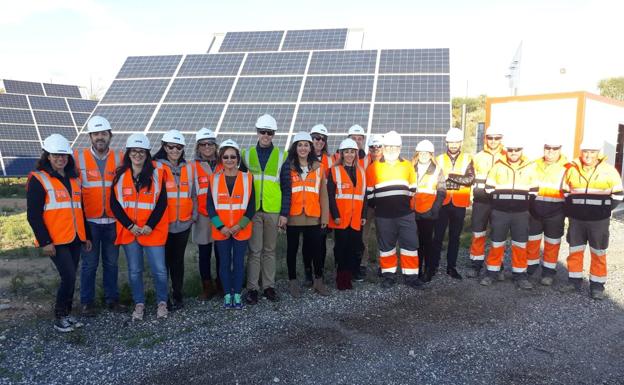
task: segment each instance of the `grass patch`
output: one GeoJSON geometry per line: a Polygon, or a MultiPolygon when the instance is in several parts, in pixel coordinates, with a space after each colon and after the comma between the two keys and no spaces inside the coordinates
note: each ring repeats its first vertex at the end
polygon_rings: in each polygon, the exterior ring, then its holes
{"type": "Polygon", "coordinates": [[[78,329],[68,335],[66,339],[67,342],[73,345],[80,346],[84,346],[87,344],[87,340],[85,336],[82,331],[82,330],[78,329]]]}
{"type": "Polygon", "coordinates": [[[34,236],[26,218],[26,213],[19,213],[4,216],[0,216],[0,258],[33,257],[37,257],[40,255],[37,249],[33,247],[34,236]]]}
{"type": "Polygon", "coordinates": [[[26,187],[27,178],[0,178],[0,198],[26,198],[26,187]]]}
{"type": "Polygon", "coordinates": [[[126,339],[125,343],[126,347],[131,348],[137,348],[148,349],[153,347],[167,340],[166,336],[158,335],[154,332],[147,331],[143,331],[126,339]]]}

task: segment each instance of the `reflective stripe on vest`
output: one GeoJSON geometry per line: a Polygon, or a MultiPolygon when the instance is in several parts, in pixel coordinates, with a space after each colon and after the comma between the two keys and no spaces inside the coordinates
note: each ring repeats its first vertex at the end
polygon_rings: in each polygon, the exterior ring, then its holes
{"type": "MultiPolygon", "coordinates": [[[[225,227],[232,227],[238,224],[245,213],[249,204],[251,197],[252,174],[238,171],[235,182],[231,194],[228,189],[225,175],[220,171],[211,175],[211,191],[212,201],[218,216],[225,227]]],[[[236,240],[246,240],[250,238],[252,233],[252,225],[250,223],[233,236],[236,240]]],[[[214,240],[223,240],[228,239],[213,225],[211,230],[214,240]]]]}
{"type": "Polygon", "coordinates": [[[313,217],[320,217],[321,213],[320,206],[320,199],[321,175],[324,171],[322,166],[314,170],[309,171],[304,180],[295,170],[291,170],[292,191],[290,212],[289,215],[294,216],[300,215],[304,212],[306,216],[313,217]]]}
{"type": "Polygon", "coordinates": [[[157,162],[157,168],[162,168],[166,174],[166,186],[168,202],[168,215],[170,224],[177,221],[188,221],[192,219],[193,204],[191,196],[192,184],[195,179],[194,174],[194,169],[192,164],[188,163],[180,167],[179,183],[177,183],[171,167],[161,162],[157,162]]]}
{"type": "Polygon", "coordinates": [[[430,210],[432,207],[437,195],[437,188],[439,176],[442,171],[440,167],[434,163],[435,169],[432,175],[426,172],[422,176],[417,174],[418,182],[418,186],[417,191],[414,197],[414,208],[417,213],[424,213],[430,210]]]}
{"type": "Polygon", "coordinates": [[[342,165],[335,165],[330,171],[335,182],[336,186],[336,193],[335,198],[340,218],[340,224],[336,224],[333,217],[330,216],[329,225],[330,228],[345,229],[350,226],[352,228],[359,231],[361,228],[362,212],[364,197],[366,190],[366,186],[365,171],[358,165],[356,169],[356,184],[352,183],[351,179],[346,170],[342,165]]]}
{"type": "Polygon", "coordinates": [[[116,169],[121,163],[121,154],[110,149],[106,161],[104,175],[102,175],[99,168],[96,160],[90,149],[84,149],[81,151],[76,149],[74,157],[77,162],[77,167],[80,173],[85,217],[91,221],[106,223],[112,223],[113,214],[110,208],[110,190],[116,169]]]}
{"type": "MultiPolygon", "coordinates": [[[[437,162],[442,168],[446,176],[452,173],[457,174],[464,175],[468,166],[472,160],[470,156],[462,152],[461,151],[456,159],[454,165],[451,161],[451,159],[447,153],[442,154],[437,157],[437,162]]],[[[448,205],[451,201],[455,207],[468,207],[470,204],[470,200],[471,186],[460,186],[459,190],[447,190],[443,205],[448,205]]]]}
{"type": "Polygon", "coordinates": [[[209,164],[208,165],[207,170],[202,166],[202,162],[196,160],[193,164],[195,169],[194,172],[195,178],[194,185],[196,190],[197,200],[197,205],[198,211],[201,215],[208,216],[207,205],[206,201],[209,189],[210,184],[209,182],[210,176],[213,172],[209,164]]]}

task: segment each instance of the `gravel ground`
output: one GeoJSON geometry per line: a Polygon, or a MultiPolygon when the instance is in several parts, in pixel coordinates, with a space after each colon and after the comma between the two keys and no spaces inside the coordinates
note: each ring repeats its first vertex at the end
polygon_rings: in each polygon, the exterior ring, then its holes
{"type": "MultiPolygon", "coordinates": [[[[520,291],[509,281],[484,288],[475,280],[455,281],[440,273],[425,290],[416,291],[401,284],[385,291],[373,280],[357,285],[355,290],[347,292],[332,291],[332,297],[322,299],[308,290],[301,300],[293,300],[286,293],[277,305],[263,300],[259,305],[238,311],[224,311],[216,299],[205,304],[191,299],[184,310],[172,314],[164,321],[155,321],[155,309],[150,309],[143,323],[131,323],[128,315],[103,313],[79,331],[65,335],[54,332],[49,318],[4,323],[0,332],[0,384],[168,384],[174,382],[189,384],[518,384],[624,384],[624,242],[624,223],[612,220],[607,299],[593,302],[586,294],[560,294],[555,288],[538,287],[532,291],[520,291]]],[[[286,282],[279,282],[278,291],[285,294],[286,282]]],[[[564,242],[561,255],[567,255],[567,246],[564,242]]],[[[467,260],[466,251],[462,250],[460,259],[467,260]]],[[[560,267],[560,282],[566,277],[560,267]]]]}

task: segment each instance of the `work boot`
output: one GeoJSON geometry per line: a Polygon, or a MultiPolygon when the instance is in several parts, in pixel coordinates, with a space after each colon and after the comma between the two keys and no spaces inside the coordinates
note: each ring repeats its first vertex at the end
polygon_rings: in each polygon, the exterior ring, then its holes
{"type": "Polygon", "coordinates": [[[233,308],[232,294],[227,294],[225,295],[224,296],[224,301],[223,305],[224,309],[228,310],[233,308]]]}
{"type": "Polygon", "coordinates": [[[561,293],[570,293],[575,292],[580,293],[582,290],[581,284],[576,284],[572,282],[567,282],[566,284],[558,288],[561,293]]]}
{"type": "Polygon", "coordinates": [[[88,304],[83,304],[81,308],[81,316],[85,317],[92,318],[97,316],[97,309],[94,303],[90,303],[88,304]]]}
{"type": "Polygon", "coordinates": [[[359,273],[360,275],[364,280],[367,276],[368,270],[367,266],[364,266],[360,265],[359,268],[359,273]]]}
{"type": "Polygon", "coordinates": [[[505,275],[504,270],[501,269],[497,274],[496,276],[496,280],[500,282],[506,281],[505,280],[505,275]]]}
{"type": "Polygon", "coordinates": [[[437,273],[437,268],[432,268],[430,269],[426,269],[423,280],[423,282],[430,282],[437,273]]]}
{"type": "Polygon", "coordinates": [[[480,284],[484,286],[491,286],[493,282],[493,278],[491,276],[487,275],[481,279],[480,284]]]}
{"type": "Polygon", "coordinates": [[[540,281],[540,284],[544,286],[552,286],[554,280],[553,277],[549,276],[543,276],[540,281]]]}
{"type": "Polygon", "coordinates": [[[388,274],[383,276],[383,279],[381,283],[382,288],[391,288],[395,283],[395,279],[392,274],[388,274]]]}
{"type": "Polygon", "coordinates": [[[603,300],[605,297],[604,291],[600,290],[598,290],[592,289],[594,290],[590,290],[590,295],[592,299],[597,300],[603,300]]]}
{"type": "Polygon", "coordinates": [[[536,264],[534,265],[528,265],[527,270],[527,274],[530,276],[534,275],[537,270],[539,266],[540,265],[536,264]]]}
{"type": "Polygon", "coordinates": [[[274,288],[270,287],[263,290],[263,296],[272,302],[278,302],[279,300],[278,296],[274,288]]]}
{"type": "Polygon", "coordinates": [[[304,272],[305,276],[305,279],[303,285],[305,287],[312,287],[313,285],[313,276],[312,269],[310,268],[306,268],[304,272]]]}
{"type": "Polygon", "coordinates": [[[528,290],[534,289],[533,288],[533,284],[526,279],[527,278],[523,278],[516,281],[516,286],[521,289],[528,290]]]}
{"type": "Polygon", "coordinates": [[[256,305],[258,302],[258,291],[256,290],[248,290],[246,293],[245,299],[248,305],[256,305]]]}
{"type": "Polygon", "coordinates": [[[294,298],[301,298],[302,295],[299,283],[297,279],[291,279],[293,280],[289,280],[289,285],[288,287],[290,295],[294,298]]]}
{"type": "Polygon", "coordinates": [[[479,277],[480,272],[480,268],[476,268],[472,267],[466,272],[466,277],[471,278],[475,278],[479,277]]]}
{"type": "Polygon", "coordinates": [[[125,305],[121,304],[117,301],[114,301],[107,304],[107,306],[108,310],[117,313],[125,313],[128,311],[128,307],[125,305]]]}
{"type": "Polygon", "coordinates": [[[462,276],[457,272],[456,268],[452,267],[453,268],[447,268],[447,276],[448,274],[451,278],[459,280],[462,280],[462,276]]]}
{"type": "Polygon", "coordinates": [[[202,292],[199,297],[199,299],[204,301],[207,300],[211,299],[216,293],[216,289],[212,281],[213,280],[203,280],[202,283],[202,292]]]}
{"type": "Polygon", "coordinates": [[[66,317],[67,321],[76,329],[81,328],[85,325],[73,316],[70,315],[66,317]]]}
{"type": "Polygon", "coordinates": [[[323,278],[314,278],[313,285],[314,290],[320,295],[323,296],[329,296],[330,294],[328,290],[323,281],[323,278]]]}
{"type": "Polygon", "coordinates": [[[414,289],[420,290],[424,288],[423,282],[416,276],[406,276],[405,279],[405,284],[410,287],[414,289]]]}
{"type": "Polygon", "coordinates": [[[343,271],[337,271],[336,274],[336,289],[339,290],[347,290],[345,282],[345,272],[343,271]]]}

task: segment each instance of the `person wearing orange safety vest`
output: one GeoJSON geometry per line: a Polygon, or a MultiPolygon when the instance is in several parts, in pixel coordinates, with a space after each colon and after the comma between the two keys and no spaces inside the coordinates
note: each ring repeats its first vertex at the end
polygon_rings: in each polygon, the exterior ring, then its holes
{"type": "Polygon", "coordinates": [[[234,141],[229,139],[222,142],[219,147],[218,158],[218,171],[210,175],[210,185],[207,200],[207,208],[212,224],[212,236],[219,251],[220,265],[220,273],[224,290],[224,309],[241,309],[243,305],[241,296],[244,274],[244,258],[253,230],[252,219],[255,213],[255,201],[253,177],[252,172],[243,172],[240,168],[245,166],[241,156],[240,146],[234,141]]]}
{"type": "Polygon", "coordinates": [[[462,280],[461,276],[456,269],[456,264],[459,248],[459,242],[467,207],[470,206],[471,186],[474,180],[474,170],[471,156],[460,150],[464,136],[463,131],[457,128],[451,128],[446,136],[447,151],[437,157],[437,163],[442,169],[446,178],[446,195],[435,224],[432,254],[432,262],[431,269],[426,272],[425,281],[431,280],[436,273],[439,263],[444,236],[448,226],[447,264],[446,273],[452,278],[462,280]]]}
{"type": "Polygon", "coordinates": [[[607,251],[609,239],[609,225],[611,213],[623,199],[623,190],[621,177],[615,168],[607,163],[606,158],[600,154],[604,142],[598,136],[587,137],[583,141],[580,147],[581,153],[579,158],[574,160],[566,172],[563,179],[563,189],[565,197],[565,210],[569,223],[567,237],[569,248],[569,255],[567,259],[568,277],[568,283],[561,288],[562,292],[581,291],[583,271],[583,261],[586,244],[589,243],[591,259],[589,280],[590,284],[590,294],[593,299],[600,300],[604,298],[604,288],[607,278],[607,251]]]}
{"type": "Polygon", "coordinates": [[[168,203],[169,232],[165,248],[165,260],[171,283],[171,295],[168,302],[168,311],[174,311],[183,308],[184,256],[192,224],[197,219],[197,204],[196,189],[194,188],[195,172],[193,165],[185,160],[184,156],[185,138],[178,130],[171,130],[163,134],[161,147],[154,156],[156,167],[164,170],[168,203]]]}
{"type": "Polygon", "coordinates": [[[424,282],[430,281],[433,274],[429,275],[429,272],[434,272],[437,268],[437,261],[433,260],[433,240],[434,226],[438,217],[440,209],[446,194],[445,176],[443,170],[433,159],[435,150],[433,143],[428,140],[422,140],[416,147],[416,151],[412,160],[416,174],[417,180],[417,190],[413,200],[413,205],[416,215],[419,243],[419,275],[424,282]]]}
{"type": "Polygon", "coordinates": [[[345,139],[339,145],[340,159],[328,174],[327,187],[329,202],[330,217],[328,226],[334,230],[334,255],[337,267],[336,280],[336,286],[338,290],[352,289],[352,271],[358,267],[357,258],[362,248],[362,226],[366,221],[366,186],[365,171],[356,162],[358,148],[356,142],[351,139],[345,139]]]}
{"type": "Polygon", "coordinates": [[[294,135],[288,154],[288,169],[283,169],[283,173],[289,171],[291,186],[291,201],[289,215],[286,229],[287,241],[287,263],[289,282],[289,293],[295,298],[299,298],[301,294],[299,283],[297,279],[296,258],[298,252],[300,235],[303,237],[302,253],[304,260],[310,261],[313,268],[313,290],[323,296],[330,295],[323,281],[324,261],[320,246],[321,232],[328,224],[329,215],[326,176],[326,172],[314,154],[312,139],[308,132],[300,132],[294,135]]]}
{"type": "Polygon", "coordinates": [[[411,162],[400,157],[402,142],[401,136],[396,131],[390,131],[383,137],[383,158],[373,163],[367,170],[366,180],[367,184],[367,197],[369,206],[375,209],[377,240],[379,251],[379,263],[383,279],[380,285],[384,288],[391,288],[395,283],[399,260],[397,253],[397,242],[400,246],[400,252],[401,270],[406,284],[416,289],[422,288],[422,281],[418,278],[419,268],[418,249],[419,245],[414,211],[412,205],[412,200],[417,188],[416,174],[411,162]]]}
{"type": "Polygon", "coordinates": [[[482,268],[485,257],[485,250],[488,224],[490,223],[491,208],[491,196],[485,192],[485,181],[489,172],[498,159],[504,159],[505,155],[501,140],[503,137],[502,132],[497,126],[490,126],[486,131],[484,149],[473,156],[473,166],[475,174],[473,189],[473,198],[471,218],[471,224],[472,238],[470,250],[470,258],[472,267],[466,272],[466,276],[470,278],[474,278],[478,277],[482,268]]]}
{"type": "Polygon", "coordinates": [[[480,285],[489,286],[498,277],[501,270],[507,237],[511,233],[512,244],[511,253],[511,263],[513,278],[518,288],[525,289],[532,289],[534,285],[528,280],[527,271],[527,257],[526,246],[528,238],[529,210],[530,195],[536,193],[534,165],[522,154],[523,142],[514,137],[506,139],[506,158],[497,160],[488,174],[485,184],[486,192],[492,196],[491,229],[490,237],[492,245],[486,257],[487,275],[480,281],[480,285]]]}
{"type": "Polygon", "coordinates": [[[198,215],[196,220],[192,227],[192,240],[198,247],[199,272],[202,283],[202,293],[199,299],[206,300],[211,298],[216,294],[223,291],[220,279],[218,275],[219,269],[219,262],[217,249],[213,245],[213,240],[211,234],[211,225],[207,210],[207,200],[210,176],[221,168],[217,160],[217,149],[216,136],[213,131],[207,128],[201,128],[196,134],[195,161],[192,163],[194,168],[193,172],[195,177],[194,185],[196,190],[198,215]],[[215,251],[216,273],[216,282],[213,284],[211,270],[211,258],[213,247],[215,251]]]}
{"type": "MultiPolygon", "coordinates": [[[[374,232],[370,231],[375,221],[375,210],[367,204],[366,222],[363,227],[362,233],[363,245],[364,245],[359,264],[359,270],[357,276],[358,280],[362,280],[367,276],[370,261],[375,260],[378,253],[375,251],[369,253],[369,242],[371,235],[374,236],[374,232]]],[[[380,160],[383,155],[382,149],[383,145],[382,141],[383,139],[382,135],[377,134],[373,134],[369,137],[368,144],[368,165],[365,169],[365,172],[376,161],[380,160]]]]}
{"type": "Polygon", "coordinates": [[[61,282],[57,293],[54,311],[55,316],[54,329],[60,332],[69,332],[84,325],[71,315],[72,304],[81,246],[88,252],[92,247],[89,230],[85,225],[85,219],[82,207],[82,191],[69,143],[64,137],[58,134],[52,134],[43,141],[43,153],[35,166],[36,170],[30,173],[27,184],[27,219],[35,236],[35,244],[42,249],[44,255],[50,257],[60,276],[61,282]]]}
{"type": "Polygon", "coordinates": [[[151,269],[156,293],[157,311],[157,318],[164,318],[168,317],[167,300],[167,272],[165,264],[165,245],[167,241],[169,222],[167,212],[167,198],[164,168],[156,168],[149,152],[151,147],[148,138],[143,134],[131,134],[126,141],[126,148],[121,167],[117,169],[111,188],[110,207],[117,221],[116,244],[122,246],[127,259],[129,282],[135,307],[131,317],[134,322],[143,320],[145,304],[145,295],[143,283],[143,262],[145,253],[151,269]]]}
{"type": "Polygon", "coordinates": [[[74,158],[81,181],[83,198],[83,208],[91,234],[93,247],[90,252],[83,252],[80,279],[81,315],[89,317],[96,316],[95,295],[96,274],[101,255],[103,271],[102,275],[105,303],[109,309],[118,312],[126,312],[127,308],[119,303],[118,276],[118,265],[119,247],[115,245],[116,228],[114,216],[110,208],[110,188],[116,169],[121,164],[122,154],[110,149],[110,143],[113,135],[111,125],[103,116],[92,116],[87,123],[87,130],[91,143],[90,147],[74,151],[74,158]]]}
{"type": "Polygon", "coordinates": [[[536,195],[531,197],[530,205],[529,232],[527,246],[528,274],[533,275],[540,263],[540,248],[543,235],[544,243],[541,278],[540,283],[545,286],[551,286],[555,275],[561,241],[564,231],[565,216],[564,211],[564,197],[562,189],[563,176],[569,164],[565,156],[561,152],[561,140],[553,134],[551,138],[546,139],[544,146],[544,155],[535,161],[534,170],[536,183],[538,188],[536,195]]]}

